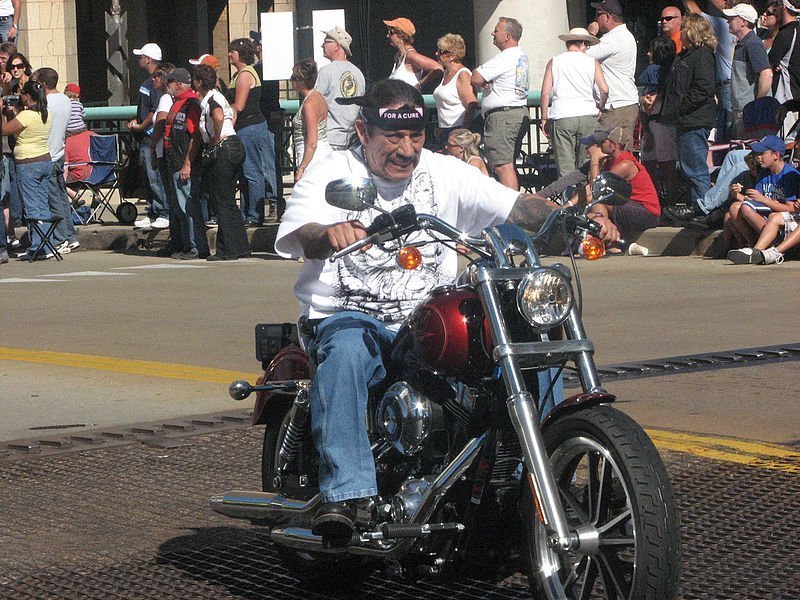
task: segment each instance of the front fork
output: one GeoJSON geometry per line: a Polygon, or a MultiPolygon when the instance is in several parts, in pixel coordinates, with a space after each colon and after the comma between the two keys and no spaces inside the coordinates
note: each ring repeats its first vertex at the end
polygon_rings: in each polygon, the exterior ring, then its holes
{"type": "MultiPolygon", "coordinates": [[[[578,549],[580,542],[577,532],[569,528],[552,470],[540,426],[540,417],[535,400],[525,385],[503,317],[497,292],[490,277],[480,277],[478,285],[482,288],[482,296],[485,311],[495,344],[495,356],[499,361],[508,394],[507,407],[514,427],[520,441],[524,460],[533,494],[539,519],[547,529],[549,545],[556,551],[563,552],[578,549]]],[[[600,390],[592,355],[584,350],[576,359],[583,384],[594,391],[600,390]]],[[[573,311],[565,325],[570,339],[586,339],[578,316],[573,311]]]]}

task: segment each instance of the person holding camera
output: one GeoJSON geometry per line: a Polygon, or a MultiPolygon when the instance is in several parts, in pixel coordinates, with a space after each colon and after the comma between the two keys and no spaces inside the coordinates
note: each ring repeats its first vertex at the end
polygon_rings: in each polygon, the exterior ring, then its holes
{"type": "MultiPolygon", "coordinates": [[[[51,216],[49,205],[50,180],[53,172],[48,143],[52,123],[48,116],[46,93],[44,85],[29,79],[20,90],[20,99],[26,110],[22,110],[14,116],[6,108],[5,99],[2,114],[2,134],[16,136],[16,143],[14,147],[14,156],[18,184],[26,218],[37,220],[49,220],[51,216]]],[[[43,241],[36,230],[29,227],[30,246],[27,252],[20,256],[20,260],[31,260],[43,241]]],[[[38,256],[51,259],[53,253],[46,251],[38,256]]]]}

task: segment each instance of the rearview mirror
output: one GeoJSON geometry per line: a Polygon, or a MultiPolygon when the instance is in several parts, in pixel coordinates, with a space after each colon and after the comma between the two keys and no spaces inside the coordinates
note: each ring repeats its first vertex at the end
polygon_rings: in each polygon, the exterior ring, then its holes
{"type": "Polygon", "coordinates": [[[377,190],[375,185],[371,179],[350,177],[335,180],[331,182],[326,186],[325,197],[327,203],[340,209],[357,211],[372,208],[377,198],[377,190]]]}
{"type": "Polygon", "coordinates": [[[624,204],[630,199],[632,188],[630,183],[623,177],[611,172],[602,172],[592,181],[592,196],[593,200],[588,206],[590,207],[596,204],[601,203],[611,206],[618,206],[624,204]]]}

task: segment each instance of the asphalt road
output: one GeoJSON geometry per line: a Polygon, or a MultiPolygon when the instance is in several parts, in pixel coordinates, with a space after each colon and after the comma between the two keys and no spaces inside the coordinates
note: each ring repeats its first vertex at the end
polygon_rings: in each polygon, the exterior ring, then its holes
{"type": "MultiPolygon", "coordinates": [[[[301,264],[266,255],[235,262],[180,261],[99,251],[70,253],[63,262],[11,263],[0,267],[0,356],[0,441],[25,438],[48,428],[73,431],[245,407],[227,398],[227,382],[239,375],[256,376],[259,366],[254,357],[253,331],[255,323],[293,321],[298,309],[291,289],[301,264]]],[[[734,266],[724,261],[684,257],[615,257],[582,264],[585,325],[597,348],[596,361],[600,365],[738,348],[800,342],[793,308],[800,281],[800,261],[772,267],[734,266]]],[[[795,391],[800,385],[797,362],[616,382],[611,390],[620,396],[620,405],[646,426],[780,443],[800,441],[800,420],[795,391]]]]}

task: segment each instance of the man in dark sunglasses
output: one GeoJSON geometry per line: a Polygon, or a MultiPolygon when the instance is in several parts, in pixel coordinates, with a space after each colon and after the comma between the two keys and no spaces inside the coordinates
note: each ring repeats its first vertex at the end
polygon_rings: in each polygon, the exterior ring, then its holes
{"type": "Polygon", "coordinates": [[[675,6],[667,6],[662,10],[661,15],[658,21],[662,33],[672,39],[676,47],[676,53],[680,53],[682,49],[681,34],[682,19],[681,10],[675,6]]]}

